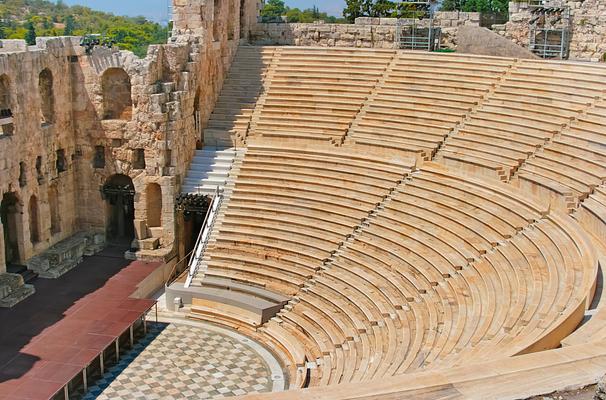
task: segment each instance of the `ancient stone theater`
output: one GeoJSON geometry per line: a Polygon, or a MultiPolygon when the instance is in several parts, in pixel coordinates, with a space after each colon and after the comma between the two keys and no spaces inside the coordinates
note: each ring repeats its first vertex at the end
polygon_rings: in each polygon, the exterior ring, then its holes
{"type": "Polygon", "coordinates": [[[173,0],[173,31],[166,44],[150,46],[145,59],[111,46],[83,47],[77,37],[38,38],[35,47],[18,40],[0,40],[0,399],[91,398],[91,386],[113,399],[217,398],[226,393],[262,400],[377,399],[520,399],[595,384],[606,371],[606,297],[602,291],[606,246],[606,66],[600,62],[606,5],[601,1],[511,4],[509,22],[489,32],[474,13],[435,13],[432,24],[412,30],[392,19],[361,18],[352,25],[268,23],[257,19],[262,3],[254,0],[173,0]],[[117,362],[121,372],[140,364],[142,378],[115,389],[106,372],[117,362]],[[214,390],[190,377],[208,366],[227,360],[207,381],[223,387],[214,390]],[[427,49],[406,49],[407,32],[428,31],[427,49]],[[554,38],[536,23],[554,16],[567,23],[554,38]],[[213,355],[212,345],[239,348],[239,356],[213,355]],[[260,380],[249,390],[233,389],[244,375],[260,380]],[[179,317],[180,324],[160,328],[157,319],[179,317]],[[154,334],[170,349],[160,355],[154,334]],[[431,51],[440,44],[456,52],[431,51]],[[156,388],[171,383],[166,393],[156,388]]]}

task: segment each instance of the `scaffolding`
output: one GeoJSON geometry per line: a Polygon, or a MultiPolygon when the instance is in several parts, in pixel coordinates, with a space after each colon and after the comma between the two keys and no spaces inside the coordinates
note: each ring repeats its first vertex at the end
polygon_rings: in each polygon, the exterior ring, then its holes
{"type": "Polygon", "coordinates": [[[569,55],[570,31],[571,16],[569,7],[562,5],[558,5],[555,1],[537,0],[529,0],[529,7],[532,17],[529,23],[529,49],[535,54],[544,59],[567,59],[569,55]]]}
{"type": "Polygon", "coordinates": [[[398,19],[396,27],[396,41],[397,47],[401,49],[434,51],[440,49],[441,31],[441,27],[434,27],[432,4],[429,0],[408,0],[401,3],[410,18],[398,19]]]}

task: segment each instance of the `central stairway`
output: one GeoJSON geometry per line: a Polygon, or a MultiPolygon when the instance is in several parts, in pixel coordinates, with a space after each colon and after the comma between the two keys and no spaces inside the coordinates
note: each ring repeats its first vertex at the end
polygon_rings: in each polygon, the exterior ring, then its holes
{"type": "Polygon", "coordinates": [[[235,148],[206,147],[202,150],[197,150],[189,170],[182,187],[182,193],[209,195],[214,194],[217,188],[223,188],[227,182],[236,154],[235,148]]]}

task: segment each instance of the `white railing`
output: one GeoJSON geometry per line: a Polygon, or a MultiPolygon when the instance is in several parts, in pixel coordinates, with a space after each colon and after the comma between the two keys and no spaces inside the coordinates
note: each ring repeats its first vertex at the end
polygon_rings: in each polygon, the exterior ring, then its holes
{"type": "Polygon", "coordinates": [[[199,267],[202,262],[217,216],[223,200],[223,190],[217,187],[209,210],[204,223],[197,240],[194,253],[189,263],[189,272],[184,287],[189,288],[194,278],[198,271],[199,267]]]}

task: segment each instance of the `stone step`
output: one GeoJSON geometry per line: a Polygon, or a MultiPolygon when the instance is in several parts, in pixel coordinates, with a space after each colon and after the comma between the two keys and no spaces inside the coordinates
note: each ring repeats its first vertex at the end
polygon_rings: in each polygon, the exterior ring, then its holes
{"type": "Polygon", "coordinates": [[[228,173],[232,166],[231,162],[226,161],[218,163],[213,163],[212,160],[205,162],[207,160],[199,160],[195,159],[190,166],[190,171],[202,171],[200,172],[209,171],[215,171],[217,172],[224,171],[228,173]]]}
{"type": "Polygon", "coordinates": [[[33,285],[25,284],[14,291],[6,297],[0,299],[0,308],[10,308],[29,297],[35,293],[35,289],[33,285]]]}
{"type": "Polygon", "coordinates": [[[229,174],[229,170],[191,170],[191,168],[185,180],[216,180],[227,179],[229,174]]]}
{"type": "Polygon", "coordinates": [[[200,186],[192,185],[184,185],[181,190],[182,193],[197,194],[209,194],[211,195],[215,193],[216,189],[219,185],[215,185],[205,184],[200,186]]]}

